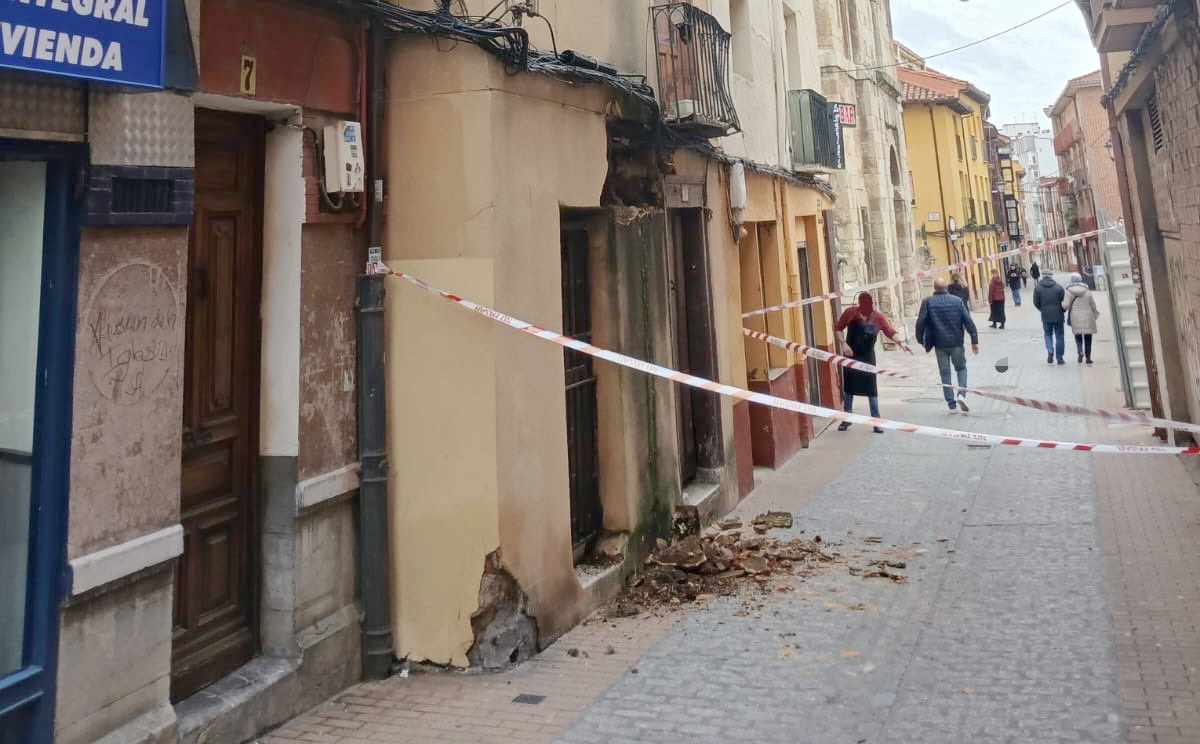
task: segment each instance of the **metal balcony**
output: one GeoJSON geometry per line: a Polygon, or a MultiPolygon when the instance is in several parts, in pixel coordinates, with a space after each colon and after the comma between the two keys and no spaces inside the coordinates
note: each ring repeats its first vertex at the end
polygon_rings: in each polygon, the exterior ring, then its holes
{"type": "Polygon", "coordinates": [[[794,170],[840,169],[845,167],[841,125],[835,117],[833,107],[822,95],[810,90],[788,91],[788,115],[791,138],[792,166],[794,170]]]}
{"type": "Polygon", "coordinates": [[[654,29],[658,79],[658,100],[667,126],[704,138],[720,137],[740,131],[740,124],[730,91],[729,80],[731,35],[711,15],[685,2],[674,2],[650,7],[651,21],[654,29]]]}
{"type": "Polygon", "coordinates": [[[1057,155],[1064,155],[1069,152],[1070,148],[1078,139],[1077,133],[1077,129],[1074,123],[1068,123],[1054,138],[1054,150],[1057,155]]]}
{"type": "Polygon", "coordinates": [[[1134,48],[1142,33],[1155,20],[1158,2],[1154,0],[1092,0],[1091,5],[1092,36],[1096,48],[1102,53],[1129,51],[1134,48]]]}

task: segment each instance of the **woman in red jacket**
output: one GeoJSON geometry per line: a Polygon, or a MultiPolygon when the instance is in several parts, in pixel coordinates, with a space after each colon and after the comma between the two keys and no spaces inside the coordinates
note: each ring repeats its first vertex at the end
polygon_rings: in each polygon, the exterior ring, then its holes
{"type": "Polygon", "coordinates": [[[1006,323],[1005,302],[1005,287],[998,271],[993,270],[989,290],[989,299],[991,309],[989,319],[992,328],[1004,329],[1006,323]]]}
{"type": "MultiPolygon", "coordinates": [[[[875,309],[872,294],[863,291],[858,298],[858,304],[845,310],[835,325],[835,333],[839,335],[840,347],[843,355],[871,365],[876,365],[875,347],[880,332],[899,344],[903,350],[912,353],[908,345],[898,339],[896,331],[885,316],[875,309]],[[846,334],[844,339],[840,338],[842,333],[846,334]]],[[[853,412],[853,399],[855,395],[867,396],[871,417],[880,418],[878,398],[877,375],[849,368],[843,368],[843,402],[845,412],[853,412]]],[[[841,422],[838,431],[845,431],[852,425],[848,422],[841,422]]],[[[883,429],[875,426],[874,433],[883,434],[883,429]]]]}

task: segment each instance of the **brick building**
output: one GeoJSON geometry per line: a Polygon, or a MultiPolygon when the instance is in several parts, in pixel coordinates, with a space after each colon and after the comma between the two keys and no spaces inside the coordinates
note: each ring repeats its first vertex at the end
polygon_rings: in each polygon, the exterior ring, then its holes
{"type": "MultiPolygon", "coordinates": [[[[1069,234],[1088,232],[1115,224],[1119,218],[1121,205],[1116,170],[1113,158],[1107,114],[1101,101],[1103,90],[1100,70],[1068,81],[1059,97],[1045,112],[1051,118],[1054,135],[1054,150],[1059,162],[1058,171],[1065,184],[1065,219],[1069,234]]],[[[1075,259],[1069,263],[1078,264],[1085,273],[1100,262],[1099,237],[1076,242],[1069,252],[1075,259]]]]}
{"type": "Polygon", "coordinates": [[[1139,292],[1137,300],[1154,412],[1178,420],[1200,421],[1200,219],[1200,170],[1194,156],[1200,145],[1200,124],[1196,116],[1200,98],[1196,70],[1200,68],[1200,25],[1194,0],[1175,0],[1153,4],[1081,2],[1080,7],[1102,61],[1098,81],[1103,87],[1101,105],[1106,106],[1120,188],[1118,193],[1139,292]]]}

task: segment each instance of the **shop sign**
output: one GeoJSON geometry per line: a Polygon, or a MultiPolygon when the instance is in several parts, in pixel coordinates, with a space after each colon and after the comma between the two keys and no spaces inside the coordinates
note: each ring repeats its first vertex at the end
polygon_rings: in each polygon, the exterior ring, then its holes
{"type": "Polygon", "coordinates": [[[835,117],[843,127],[853,128],[857,126],[857,110],[855,104],[830,102],[835,117]]]}
{"type": "Polygon", "coordinates": [[[0,67],[129,86],[156,89],[164,87],[165,0],[0,0],[0,67]]]}

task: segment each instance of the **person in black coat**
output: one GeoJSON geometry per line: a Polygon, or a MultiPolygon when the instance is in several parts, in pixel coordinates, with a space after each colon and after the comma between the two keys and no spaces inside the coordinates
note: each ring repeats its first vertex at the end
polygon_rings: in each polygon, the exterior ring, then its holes
{"type": "Polygon", "coordinates": [[[961,278],[956,272],[951,275],[951,282],[946,289],[948,293],[961,299],[964,305],[969,309],[970,307],[970,290],[961,282],[961,278]]]}
{"type": "Polygon", "coordinates": [[[1065,289],[1055,281],[1052,272],[1047,272],[1041,276],[1034,293],[1034,304],[1040,311],[1043,324],[1044,338],[1048,364],[1065,364],[1064,355],[1064,312],[1063,303],[1065,296],[1065,289]]]}
{"type": "Polygon", "coordinates": [[[1015,306],[1021,307],[1021,277],[1019,268],[1015,265],[1010,266],[1006,273],[1007,283],[1011,291],[1013,300],[1015,306]]]}
{"type": "Polygon", "coordinates": [[[1033,261],[1029,270],[1029,274],[1031,278],[1035,281],[1035,283],[1039,280],[1041,272],[1037,262],[1033,261]]]}

